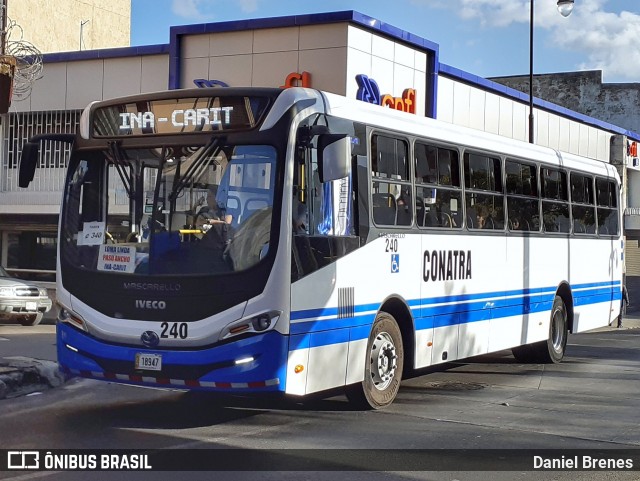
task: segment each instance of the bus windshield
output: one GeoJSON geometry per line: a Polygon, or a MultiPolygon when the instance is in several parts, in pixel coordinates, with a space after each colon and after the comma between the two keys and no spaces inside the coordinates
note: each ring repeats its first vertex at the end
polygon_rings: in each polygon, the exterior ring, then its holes
{"type": "Polygon", "coordinates": [[[267,145],[236,145],[226,142],[224,137],[215,137],[206,145],[166,145],[153,148],[124,148],[113,143],[108,150],[78,151],[71,162],[65,196],[61,235],[61,254],[63,259],[81,269],[123,275],[160,275],[219,274],[246,270],[259,262],[268,254],[271,228],[276,165],[276,149],[267,145]]]}

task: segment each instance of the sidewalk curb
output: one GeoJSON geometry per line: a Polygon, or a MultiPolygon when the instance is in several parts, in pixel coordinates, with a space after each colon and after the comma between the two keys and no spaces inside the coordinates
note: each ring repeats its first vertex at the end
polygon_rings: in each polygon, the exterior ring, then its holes
{"type": "Polygon", "coordinates": [[[36,359],[19,356],[0,358],[0,400],[27,394],[46,389],[58,387],[69,379],[63,373],[59,371],[57,362],[52,361],[36,359]]]}

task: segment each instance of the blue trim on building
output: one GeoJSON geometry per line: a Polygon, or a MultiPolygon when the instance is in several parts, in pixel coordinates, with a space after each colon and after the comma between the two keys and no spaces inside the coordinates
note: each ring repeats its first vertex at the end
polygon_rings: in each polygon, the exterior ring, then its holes
{"type": "MultiPolygon", "coordinates": [[[[428,51],[437,58],[439,49],[439,45],[433,42],[384,22],[355,11],[345,11],[267,18],[253,19],[171,27],[170,32],[170,38],[171,52],[169,78],[169,88],[174,89],[180,88],[180,38],[184,35],[215,33],[272,28],[278,28],[346,22],[352,23],[368,30],[372,30],[390,37],[407,43],[422,50],[428,51]]],[[[436,84],[432,83],[432,92],[427,92],[426,99],[431,99],[431,111],[426,112],[427,116],[435,116],[435,98],[436,84]]]]}
{"type": "MultiPolygon", "coordinates": [[[[45,63],[111,58],[146,55],[169,54],[169,68],[168,89],[180,89],[181,65],[181,38],[185,35],[191,35],[259,29],[325,24],[329,23],[348,22],[406,43],[428,53],[427,85],[431,89],[425,93],[425,116],[437,118],[437,105],[438,79],[440,74],[516,101],[528,103],[528,94],[439,62],[439,45],[431,41],[356,11],[344,11],[220,22],[170,27],[170,44],[44,54],[43,59],[45,63]]],[[[534,105],[539,108],[582,123],[617,134],[625,135],[634,141],[640,141],[640,134],[534,97],[534,105]]]]}
{"type": "MultiPolygon", "coordinates": [[[[504,97],[528,104],[529,100],[528,94],[482,77],[477,76],[451,66],[440,63],[439,67],[439,71],[445,76],[470,85],[479,87],[486,91],[495,93],[504,97]]],[[[614,133],[624,135],[635,141],[640,141],[640,134],[622,128],[609,123],[571,110],[553,103],[534,97],[533,102],[534,106],[542,110],[554,113],[566,118],[588,125],[614,133]]]]}
{"type": "Polygon", "coordinates": [[[51,63],[71,61],[87,60],[129,57],[153,55],[165,54],[169,52],[170,44],[158,44],[143,46],[115,48],[53,53],[43,54],[43,63],[51,63]]]}
{"type": "Polygon", "coordinates": [[[181,35],[178,30],[182,27],[171,27],[170,30],[169,68],[168,77],[168,89],[178,89],[180,85],[181,63],[181,35]]]}

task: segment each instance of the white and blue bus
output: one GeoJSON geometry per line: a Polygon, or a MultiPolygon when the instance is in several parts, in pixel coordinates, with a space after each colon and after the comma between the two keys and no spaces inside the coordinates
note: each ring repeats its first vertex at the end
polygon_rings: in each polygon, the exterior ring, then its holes
{"type": "Polygon", "coordinates": [[[243,393],[277,392],[297,396],[344,388],[351,401],[375,409],[393,402],[405,371],[510,348],[521,362],[559,362],[563,358],[568,334],[605,326],[619,313],[622,272],[622,246],[619,179],[612,165],[310,89],[215,88],[167,91],[92,103],[84,110],[78,135],[48,134],[33,137],[23,150],[19,180],[24,187],[33,179],[41,140],[57,140],[73,144],[61,208],[57,266],[57,298],[60,308],[57,338],[58,363],[68,374],[136,385],[243,393]]]}

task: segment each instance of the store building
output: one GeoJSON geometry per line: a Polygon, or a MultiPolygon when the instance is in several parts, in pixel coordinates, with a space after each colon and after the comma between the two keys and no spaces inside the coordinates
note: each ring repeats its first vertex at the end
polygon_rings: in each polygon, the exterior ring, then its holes
{"type": "MultiPolygon", "coordinates": [[[[30,98],[14,103],[2,122],[0,188],[0,263],[11,268],[25,268],[25,259],[32,263],[30,269],[49,271],[54,266],[55,230],[65,170],[67,152],[60,145],[49,145],[42,149],[41,165],[29,190],[17,187],[17,171],[21,146],[29,136],[45,131],[75,131],[81,111],[90,101],[157,90],[210,86],[264,86],[273,87],[306,86],[364,100],[375,100],[384,105],[525,141],[528,137],[528,96],[518,91],[441,63],[438,44],[357,12],[342,12],[171,27],[169,44],[45,55],[45,76],[35,84],[30,98]],[[46,234],[52,243],[41,256],[24,255],[35,238],[46,234]]],[[[536,99],[536,140],[538,144],[620,165],[621,171],[630,160],[625,143],[640,141],[640,135],[548,102],[536,99]]]]}
{"type": "MultiPolygon", "coordinates": [[[[535,75],[533,81],[533,91],[535,96],[580,113],[597,118],[635,132],[640,132],[640,83],[603,83],[602,70],[569,72],[535,75]]],[[[621,172],[627,203],[624,213],[625,251],[625,265],[628,278],[627,284],[634,300],[640,298],[640,207],[640,162],[637,144],[629,139],[620,146],[628,151],[627,159],[621,172]]],[[[492,80],[508,87],[529,92],[529,76],[494,77],[492,80]]]]}
{"type": "Polygon", "coordinates": [[[42,53],[98,49],[102,48],[125,47],[130,46],[131,0],[1,0],[0,5],[6,3],[8,17],[20,27],[19,32],[15,32],[15,40],[24,40],[30,42],[42,53]]]}

